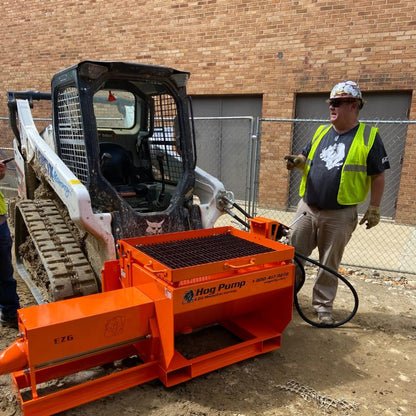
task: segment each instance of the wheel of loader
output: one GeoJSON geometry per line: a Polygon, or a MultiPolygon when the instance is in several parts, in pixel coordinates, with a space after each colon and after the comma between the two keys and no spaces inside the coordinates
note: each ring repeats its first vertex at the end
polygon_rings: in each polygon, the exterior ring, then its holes
{"type": "Polygon", "coordinates": [[[38,303],[42,303],[87,295],[99,292],[98,281],[92,268],[80,247],[80,243],[71,232],[67,222],[52,200],[25,200],[17,203],[15,210],[15,247],[16,267],[19,274],[28,286],[38,303]]]}

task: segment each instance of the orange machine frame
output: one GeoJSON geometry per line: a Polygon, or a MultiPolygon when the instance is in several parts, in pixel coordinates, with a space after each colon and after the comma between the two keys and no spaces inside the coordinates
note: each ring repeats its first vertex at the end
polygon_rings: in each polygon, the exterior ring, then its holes
{"type": "MultiPolygon", "coordinates": [[[[118,242],[119,260],[106,262],[102,272],[103,293],[94,295],[26,308],[19,311],[20,338],[0,356],[0,373],[11,372],[16,392],[25,415],[46,415],[61,411],[154,379],[160,379],[165,386],[172,386],[217,369],[280,347],[282,333],[292,318],[294,271],[294,248],[269,239],[271,230],[276,228],[276,222],[264,219],[253,219],[251,234],[231,227],[225,227],[127,239],[118,242]],[[218,238],[235,240],[260,251],[226,259],[175,267],[167,266],[164,261],[147,254],[146,250],[161,246],[163,254],[171,246],[190,242],[198,251],[197,242],[218,238]],[[140,363],[132,367],[45,395],[39,387],[41,383],[133,356],[138,357],[140,363]],[[219,326],[232,334],[236,341],[200,355],[188,356],[178,346],[177,337],[187,337],[200,328],[219,326]]],[[[227,251],[227,247],[216,247],[215,252],[227,251]]],[[[183,257],[192,257],[188,252],[182,252],[183,257]]]]}

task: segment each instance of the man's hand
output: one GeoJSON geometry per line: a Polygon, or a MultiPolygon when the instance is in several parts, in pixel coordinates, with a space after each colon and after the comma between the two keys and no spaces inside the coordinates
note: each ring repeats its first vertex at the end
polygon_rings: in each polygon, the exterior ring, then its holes
{"type": "Polygon", "coordinates": [[[288,155],[283,158],[286,160],[286,166],[288,170],[292,170],[295,168],[302,170],[304,170],[303,169],[305,165],[306,159],[304,156],[300,155],[288,155]]]}
{"type": "Polygon", "coordinates": [[[380,209],[378,206],[374,206],[370,205],[367,210],[365,214],[359,223],[361,225],[365,223],[366,221],[366,229],[369,229],[375,226],[379,223],[380,219],[380,209]]]}

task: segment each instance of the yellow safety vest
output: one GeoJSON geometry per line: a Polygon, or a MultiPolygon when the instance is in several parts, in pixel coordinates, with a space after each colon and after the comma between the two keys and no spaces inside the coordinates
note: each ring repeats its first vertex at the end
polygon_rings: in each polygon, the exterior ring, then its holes
{"type": "Polygon", "coordinates": [[[0,190],[0,215],[3,215],[7,213],[7,206],[4,197],[3,193],[0,190]]]}
{"type": "MultiPolygon", "coordinates": [[[[378,129],[378,128],[368,126],[363,123],[360,123],[342,168],[339,190],[337,196],[337,202],[341,205],[355,205],[364,201],[366,198],[371,185],[371,179],[367,174],[367,157],[373,145],[378,129]]],[[[332,126],[321,125],[317,130],[312,140],[312,145],[307,158],[299,190],[299,195],[303,197],[306,190],[307,179],[315,152],[321,140],[332,126]]]]}

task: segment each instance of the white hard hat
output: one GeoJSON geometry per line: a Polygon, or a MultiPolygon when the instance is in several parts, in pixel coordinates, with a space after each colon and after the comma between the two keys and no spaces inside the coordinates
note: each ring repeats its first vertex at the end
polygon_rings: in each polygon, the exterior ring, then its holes
{"type": "Polygon", "coordinates": [[[360,101],[360,109],[364,102],[362,96],[362,94],[358,85],[358,84],[352,81],[343,81],[335,85],[331,91],[330,96],[330,100],[334,99],[338,99],[347,98],[356,99],[360,101]]]}

